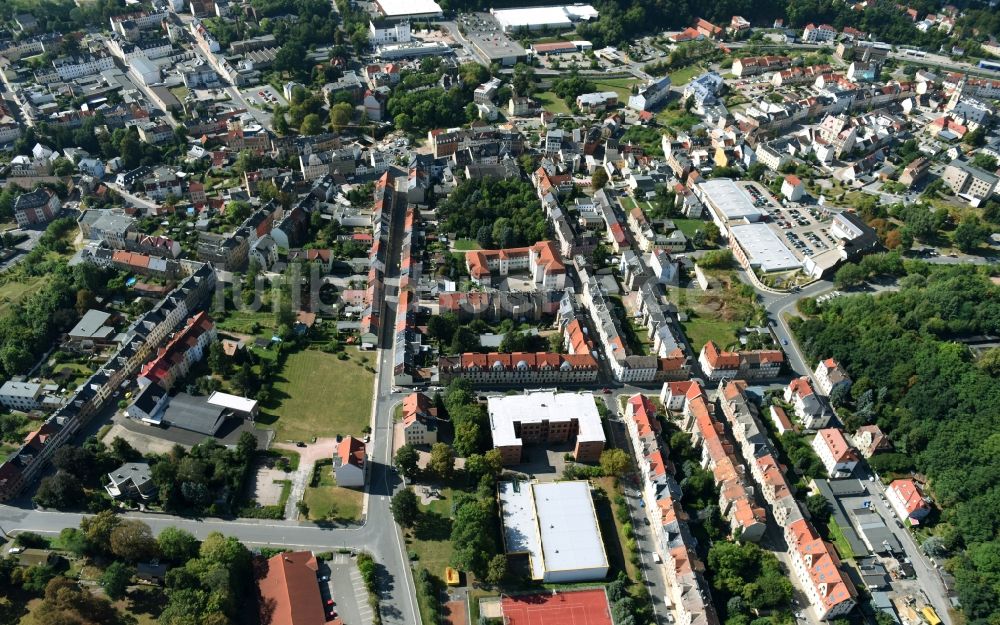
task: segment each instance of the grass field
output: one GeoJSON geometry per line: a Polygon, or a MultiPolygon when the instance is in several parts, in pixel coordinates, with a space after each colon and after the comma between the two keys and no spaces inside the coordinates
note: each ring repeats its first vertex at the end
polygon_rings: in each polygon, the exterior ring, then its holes
{"type": "Polygon", "coordinates": [[[225,319],[216,322],[219,330],[244,334],[258,334],[265,329],[272,329],[276,326],[274,313],[270,309],[253,312],[249,311],[232,310],[227,312],[225,319]]]}
{"type": "Polygon", "coordinates": [[[686,85],[691,79],[700,74],[705,72],[705,70],[702,66],[695,64],[670,73],[671,81],[674,86],[679,86],[686,85]]]}
{"type": "Polygon", "coordinates": [[[452,248],[456,251],[461,251],[478,250],[482,248],[477,241],[470,239],[458,239],[454,241],[452,248]]]}
{"type": "Polygon", "coordinates": [[[724,348],[736,341],[736,331],[742,327],[742,323],[722,320],[696,314],[687,321],[681,323],[685,333],[693,349],[697,352],[710,340],[715,342],[720,348],[724,348]]]}
{"type": "Polygon", "coordinates": [[[700,118],[681,109],[675,109],[665,108],[656,115],[657,122],[663,125],[671,127],[680,130],[687,130],[701,122],[700,118]]]}
{"type": "Polygon", "coordinates": [[[625,103],[631,95],[631,90],[632,86],[638,83],[638,80],[629,78],[617,78],[613,79],[603,79],[595,81],[596,91],[614,91],[618,93],[620,103],[625,103]]]}
{"type": "Polygon", "coordinates": [[[307,440],[312,437],[333,436],[340,434],[360,435],[370,421],[374,374],[363,368],[373,363],[374,355],[364,355],[349,349],[350,359],[341,361],[334,355],[312,350],[306,350],[289,355],[283,371],[277,376],[272,399],[256,421],[260,427],[275,427],[277,439],[307,440]]]}
{"type": "Polygon", "coordinates": [[[316,464],[319,478],[315,486],[310,485],[305,491],[304,500],[309,508],[308,519],[314,521],[320,521],[324,520],[342,522],[355,522],[361,520],[362,512],[363,492],[359,490],[338,487],[332,471],[332,462],[324,461],[316,464]]]}
{"type": "MultiPolygon", "coordinates": [[[[453,549],[450,537],[452,523],[451,514],[452,499],[455,491],[451,488],[441,487],[440,491],[442,499],[432,501],[427,505],[420,504],[421,515],[414,528],[404,533],[406,546],[411,558],[416,558],[415,573],[421,568],[426,569],[429,575],[439,580],[439,585],[443,585],[445,569],[449,564],[453,549]]],[[[423,622],[433,622],[428,604],[437,599],[425,596],[418,583],[418,602],[423,622]]]]}
{"type": "Polygon", "coordinates": [[[4,313],[10,305],[19,301],[27,295],[40,289],[47,280],[46,276],[33,276],[22,280],[12,280],[0,286],[0,313],[4,313]]]}
{"type": "Polygon", "coordinates": [[[672,220],[677,228],[683,232],[688,239],[692,238],[697,230],[703,230],[707,222],[699,219],[675,218],[672,220]]]}
{"type": "Polygon", "coordinates": [[[570,110],[564,101],[552,91],[546,91],[535,94],[534,97],[544,109],[546,111],[556,114],[569,114],[570,110]]]}

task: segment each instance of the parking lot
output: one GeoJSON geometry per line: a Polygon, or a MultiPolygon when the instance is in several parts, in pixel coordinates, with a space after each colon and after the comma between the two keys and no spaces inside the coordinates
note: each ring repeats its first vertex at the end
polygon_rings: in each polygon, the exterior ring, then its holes
{"type": "Polygon", "coordinates": [[[373,613],[368,601],[368,595],[353,555],[344,553],[335,553],[332,559],[321,564],[319,572],[321,593],[328,619],[338,618],[346,625],[369,625],[373,620],[373,613]]]}
{"type": "Polygon", "coordinates": [[[251,105],[262,107],[268,107],[276,105],[286,106],[288,103],[280,93],[275,90],[272,86],[266,85],[260,85],[258,86],[242,90],[242,94],[251,105]]]}
{"type": "Polygon", "coordinates": [[[820,209],[802,206],[772,207],[772,224],[778,231],[780,236],[786,243],[791,251],[799,258],[806,258],[825,251],[835,246],[838,241],[829,233],[829,221],[824,219],[820,209]]]}

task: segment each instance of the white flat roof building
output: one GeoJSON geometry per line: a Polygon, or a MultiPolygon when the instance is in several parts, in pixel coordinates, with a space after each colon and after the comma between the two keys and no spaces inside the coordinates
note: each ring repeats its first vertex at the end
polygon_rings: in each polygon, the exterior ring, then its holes
{"type": "Polygon", "coordinates": [[[604,579],[608,571],[608,562],[588,482],[584,481],[536,483],[502,482],[498,485],[506,553],[524,553],[528,555],[533,579],[538,579],[548,583],[561,583],[604,579]]]}
{"type": "Polygon", "coordinates": [[[758,224],[736,225],[730,228],[731,236],[744,250],[751,266],[766,272],[789,270],[801,268],[802,264],[785,244],[767,224],[758,224]]]}
{"type": "Polygon", "coordinates": [[[248,398],[223,392],[215,391],[209,397],[207,401],[211,405],[231,410],[235,412],[256,416],[258,409],[258,402],[248,398]]]}
{"type": "Polygon", "coordinates": [[[519,445],[523,442],[515,431],[515,421],[522,427],[530,423],[578,421],[577,441],[604,443],[606,439],[593,393],[554,393],[547,390],[519,395],[488,397],[488,409],[494,446],[519,445]]]}
{"type": "Polygon", "coordinates": [[[387,18],[392,19],[438,17],[442,16],[442,10],[439,4],[433,0],[375,0],[375,3],[380,13],[387,18]]]}
{"type": "Polygon", "coordinates": [[[701,191],[703,201],[708,204],[714,219],[723,231],[725,223],[744,219],[751,222],[760,221],[762,213],[754,204],[747,192],[739,187],[733,180],[725,178],[718,178],[699,183],[696,188],[701,191]]]}
{"type": "Polygon", "coordinates": [[[574,5],[548,6],[505,9],[492,9],[492,13],[504,32],[516,31],[522,28],[533,30],[549,28],[558,29],[566,29],[571,28],[574,22],[596,19],[599,13],[592,5],[574,5]]]}

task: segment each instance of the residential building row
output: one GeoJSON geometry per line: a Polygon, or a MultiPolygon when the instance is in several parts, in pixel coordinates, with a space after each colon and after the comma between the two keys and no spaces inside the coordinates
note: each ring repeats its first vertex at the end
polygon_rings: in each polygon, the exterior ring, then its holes
{"type": "Polygon", "coordinates": [[[747,395],[747,383],[741,379],[719,383],[719,402],[753,478],[763,497],[771,507],[773,517],[782,529],[789,548],[792,571],[809,599],[811,609],[820,620],[830,620],[850,612],[857,603],[857,591],[842,567],[835,548],[820,537],[813,526],[804,516],[794,496],[794,488],[788,479],[785,467],[778,462],[774,447],[762,424],[756,407],[747,395]]]}
{"type": "MultiPolygon", "coordinates": [[[[663,562],[668,588],[669,602],[675,608],[676,622],[686,625],[717,625],[720,621],[713,603],[709,584],[705,576],[705,566],[696,553],[697,542],[689,527],[689,517],[681,505],[682,489],[675,478],[675,468],[669,457],[669,450],[662,438],[661,428],[653,403],[644,394],[630,397],[625,408],[624,417],[642,481],[643,507],[649,515],[658,553],[663,562]]],[[[707,408],[707,398],[702,396],[700,386],[693,381],[685,386],[695,402],[701,402],[707,408]]],[[[668,384],[676,385],[685,383],[672,382],[668,384]]]]}
{"type": "Polygon", "coordinates": [[[197,268],[160,302],[130,324],[123,333],[118,350],[68,398],[65,404],[56,411],[35,431],[28,435],[23,445],[0,466],[0,501],[5,501],[17,495],[42,472],[55,450],[68,442],[93,415],[104,407],[124,382],[135,374],[153,351],[158,348],[182,321],[205,306],[214,290],[216,277],[211,265],[204,264],[197,268]]]}

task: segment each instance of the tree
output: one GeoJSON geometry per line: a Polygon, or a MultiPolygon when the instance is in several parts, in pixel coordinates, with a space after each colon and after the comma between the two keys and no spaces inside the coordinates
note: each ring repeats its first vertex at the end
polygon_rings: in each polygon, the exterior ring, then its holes
{"type": "Polygon", "coordinates": [[[393,496],[391,500],[391,509],[393,516],[397,523],[404,527],[408,528],[413,526],[419,516],[419,509],[417,497],[411,488],[405,488],[393,496]]]}
{"type": "Polygon", "coordinates": [[[118,526],[110,534],[110,547],[113,554],[130,562],[136,562],[148,560],[156,556],[158,549],[157,541],[153,536],[150,527],[143,521],[127,519],[120,522],[118,526]]]}
{"type": "Polygon", "coordinates": [[[603,167],[599,167],[593,172],[591,185],[594,190],[599,190],[604,188],[610,180],[606,171],[603,167]]]}
{"type": "Polygon", "coordinates": [[[456,329],[451,342],[451,351],[456,354],[470,352],[478,350],[481,346],[479,336],[466,326],[461,326],[456,329]]]}
{"type": "Polygon", "coordinates": [[[158,549],[162,558],[178,564],[184,563],[197,556],[198,550],[198,541],[191,533],[179,528],[170,526],[163,529],[157,539],[158,549]]]}
{"type": "Polygon", "coordinates": [[[48,581],[44,588],[44,598],[31,612],[29,622],[33,625],[63,625],[99,623],[103,625],[117,625],[124,622],[121,615],[107,599],[95,595],[88,590],[81,589],[76,583],[63,577],[54,577],[48,581]]]}
{"type": "Polygon", "coordinates": [[[59,535],[59,543],[68,551],[79,557],[84,555],[88,550],[88,545],[86,537],[78,528],[64,528],[59,535]]]}
{"type": "Polygon", "coordinates": [[[318,114],[312,113],[304,117],[299,130],[302,135],[313,135],[320,134],[323,130],[323,126],[322,121],[318,114]]]}
{"type": "Polygon", "coordinates": [[[448,445],[444,443],[435,443],[432,447],[428,466],[429,470],[442,479],[446,480],[451,478],[454,470],[455,458],[452,448],[448,445]]]}
{"type": "Polygon", "coordinates": [[[447,344],[451,342],[458,325],[457,319],[454,314],[447,313],[442,315],[436,315],[429,317],[427,325],[428,335],[431,339],[436,340],[441,344],[447,344]]]}
{"type": "Polygon", "coordinates": [[[921,548],[925,554],[931,557],[943,557],[947,555],[948,550],[943,539],[937,536],[930,536],[921,544],[921,548]]]}
{"type": "Polygon", "coordinates": [[[861,284],[868,278],[867,273],[860,265],[853,263],[847,263],[838,269],[834,276],[834,283],[839,288],[847,288],[861,284]]]}
{"type": "Polygon", "coordinates": [[[341,102],[333,105],[330,110],[330,122],[334,129],[339,131],[352,122],[354,108],[348,103],[341,102]]]}
{"type": "Polygon", "coordinates": [[[109,565],[103,573],[100,579],[100,584],[110,598],[117,601],[125,596],[128,585],[130,583],[133,573],[130,567],[120,561],[116,561],[109,565]]]}
{"type": "Polygon", "coordinates": [[[600,465],[602,470],[606,476],[617,477],[623,476],[630,469],[630,460],[627,453],[621,449],[607,449],[601,453],[600,460],[600,465]]]}
{"type": "Polygon", "coordinates": [[[828,502],[822,494],[815,494],[807,497],[805,506],[814,519],[825,519],[829,512],[828,502]]]}
{"type": "Polygon", "coordinates": [[[497,554],[489,560],[486,579],[487,583],[494,585],[498,585],[506,578],[508,567],[508,562],[505,554],[497,554]]]}
{"type": "Polygon", "coordinates": [[[121,519],[112,511],[106,509],[91,517],[86,517],[81,520],[80,526],[93,553],[106,555],[111,553],[111,535],[115,528],[121,523],[121,519]]]}
{"type": "Polygon", "coordinates": [[[404,477],[411,480],[417,476],[419,471],[418,464],[419,456],[413,445],[405,444],[398,449],[395,456],[395,465],[404,477]]]}
{"type": "Polygon", "coordinates": [[[953,239],[956,246],[964,252],[970,252],[976,249],[985,239],[988,233],[988,229],[983,227],[975,216],[969,216],[963,220],[953,233],[953,239]]]}
{"type": "Polygon", "coordinates": [[[80,506],[84,500],[83,485],[74,474],[60,470],[55,474],[42,479],[33,499],[34,503],[44,508],[68,509],[80,506]]]}
{"type": "Polygon", "coordinates": [[[721,234],[719,227],[713,222],[710,221],[705,224],[704,229],[705,237],[707,242],[712,245],[716,244],[721,234]]]}

